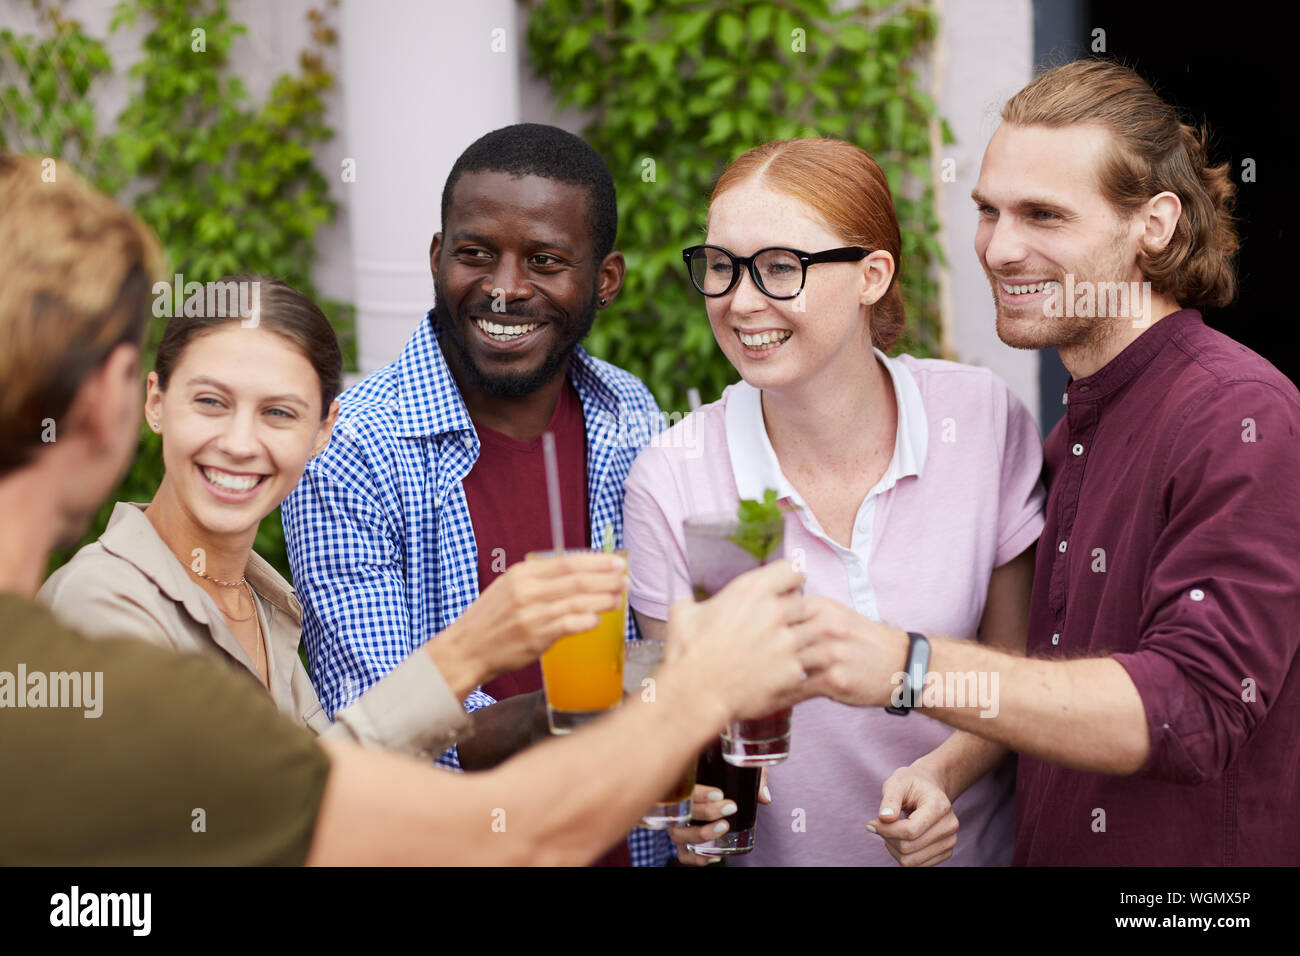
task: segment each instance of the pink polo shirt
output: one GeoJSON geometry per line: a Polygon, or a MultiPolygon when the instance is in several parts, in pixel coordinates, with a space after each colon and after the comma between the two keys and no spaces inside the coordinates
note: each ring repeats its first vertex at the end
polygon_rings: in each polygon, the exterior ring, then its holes
{"type": "MultiPolygon", "coordinates": [[[[991,572],[1034,544],[1043,526],[1042,448],[1034,418],[1001,380],[987,369],[907,356],[892,359],[875,352],[891,377],[899,411],[894,453],[887,470],[859,507],[850,549],[831,541],[781,470],[763,424],[759,391],[742,382],[656,438],[637,458],[625,485],[625,540],[629,553],[632,607],[648,617],[665,620],[671,603],[690,596],[682,524],[690,514],[734,510],[739,497],[758,499],[769,486],[784,500],[802,507],[787,524],[786,557],[803,559],[807,593],[837,600],[863,614],[912,631],[974,640],[985,604],[991,572]]],[[[941,745],[953,730],[918,713],[898,718],[879,708],[856,708],[817,698],[795,707],[790,758],[769,772],[773,804],[759,807],[757,849],[730,862],[742,865],[896,865],[880,838],[864,829],[878,811],[883,781],[894,771],[941,745]]],[[[961,826],[951,862],[958,865],[1004,865],[1010,863],[1013,839],[1014,761],[1009,761],[974,784],[953,803],[961,826]]]]}

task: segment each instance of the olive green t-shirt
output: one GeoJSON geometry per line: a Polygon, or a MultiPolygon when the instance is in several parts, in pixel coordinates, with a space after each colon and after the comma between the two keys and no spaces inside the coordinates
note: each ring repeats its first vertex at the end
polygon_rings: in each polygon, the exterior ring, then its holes
{"type": "Polygon", "coordinates": [[[87,641],[61,625],[46,607],[15,596],[0,594],[0,864],[52,865],[301,864],[307,856],[330,765],[311,733],[278,714],[268,696],[252,680],[197,655],[176,654],[133,640],[87,641]]]}

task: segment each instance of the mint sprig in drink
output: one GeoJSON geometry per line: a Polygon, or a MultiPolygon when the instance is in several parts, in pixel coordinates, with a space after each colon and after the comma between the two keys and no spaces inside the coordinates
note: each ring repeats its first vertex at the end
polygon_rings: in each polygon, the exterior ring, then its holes
{"type": "Polygon", "coordinates": [[[779,505],[776,492],[766,488],[762,502],[743,498],[739,503],[736,519],[739,527],[730,537],[731,541],[753,556],[760,565],[766,563],[782,550],[784,534],[784,514],[786,509],[779,505]]]}
{"type": "MultiPolygon", "coordinates": [[[[684,524],[688,565],[693,591],[698,601],[712,596],[738,576],[782,557],[784,552],[785,508],[780,505],[775,490],[767,489],[762,500],[741,500],[735,515],[720,515],[689,519],[684,524]]],[[[776,764],[788,758],[792,710],[788,708],[758,719],[733,721],[722,735],[721,745],[723,758],[734,766],[753,767],[776,764]]]]}
{"type": "MultiPolygon", "coordinates": [[[[714,743],[702,753],[698,764],[697,783],[718,788],[737,804],[737,812],[729,818],[730,830],[714,840],[689,846],[692,851],[704,856],[721,856],[748,853],[754,848],[756,815],[761,766],[778,763],[788,756],[792,710],[786,709],[755,720],[732,721],[714,743]]],[[[778,503],[775,491],[767,490],[762,501],[742,500],[736,512],[688,519],[684,524],[688,568],[695,600],[706,600],[740,575],[782,557],[784,544],[784,510],[778,503]]]]}

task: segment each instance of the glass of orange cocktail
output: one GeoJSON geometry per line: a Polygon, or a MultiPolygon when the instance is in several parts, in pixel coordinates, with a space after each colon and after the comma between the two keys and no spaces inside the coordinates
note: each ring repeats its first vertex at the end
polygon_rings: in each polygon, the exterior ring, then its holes
{"type": "MultiPolygon", "coordinates": [[[[567,734],[621,703],[626,634],[627,597],[625,592],[616,608],[601,613],[596,628],[563,637],[540,656],[549,725],[552,734],[567,734]]],[[[555,551],[527,553],[526,560],[545,560],[555,557],[555,551]]],[[[565,554],[592,553],[586,549],[568,549],[565,554]]],[[[628,558],[625,551],[615,551],[624,559],[628,558]]]]}

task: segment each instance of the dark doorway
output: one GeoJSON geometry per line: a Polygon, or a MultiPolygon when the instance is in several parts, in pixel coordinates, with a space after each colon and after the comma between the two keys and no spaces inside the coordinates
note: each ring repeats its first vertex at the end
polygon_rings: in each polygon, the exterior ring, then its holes
{"type": "MultiPolygon", "coordinates": [[[[1294,382],[1300,381],[1300,321],[1285,304],[1281,282],[1287,274],[1289,200],[1285,196],[1288,161],[1283,140],[1287,117],[1279,108],[1290,99],[1291,89],[1286,77],[1287,32],[1268,12],[1197,15],[1184,4],[1161,0],[1138,4],[1125,0],[1041,0],[1034,4],[1036,60],[1053,65],[1076,56],[1092,55],[1096,29],[1104,31],[1104,54],[1136,69],[1164,99],[1178,107],[1188,122],[1209,125],[1211,162],[1227,162],[1238,189],[1236,212],[1242,243],[1238,260],[1239,294],[1233,305],[1204,313],[1208,324],[1267,358],[1294,382]],[[1255,182],[1243,181],[1244,162],[1253,159],[1255,182]]],[[[1041,386],[1043,427],[1047,431],[1061,416],[1060,396],[1067,376],[1054,353],[1043,356],[1041,386]]]]}

